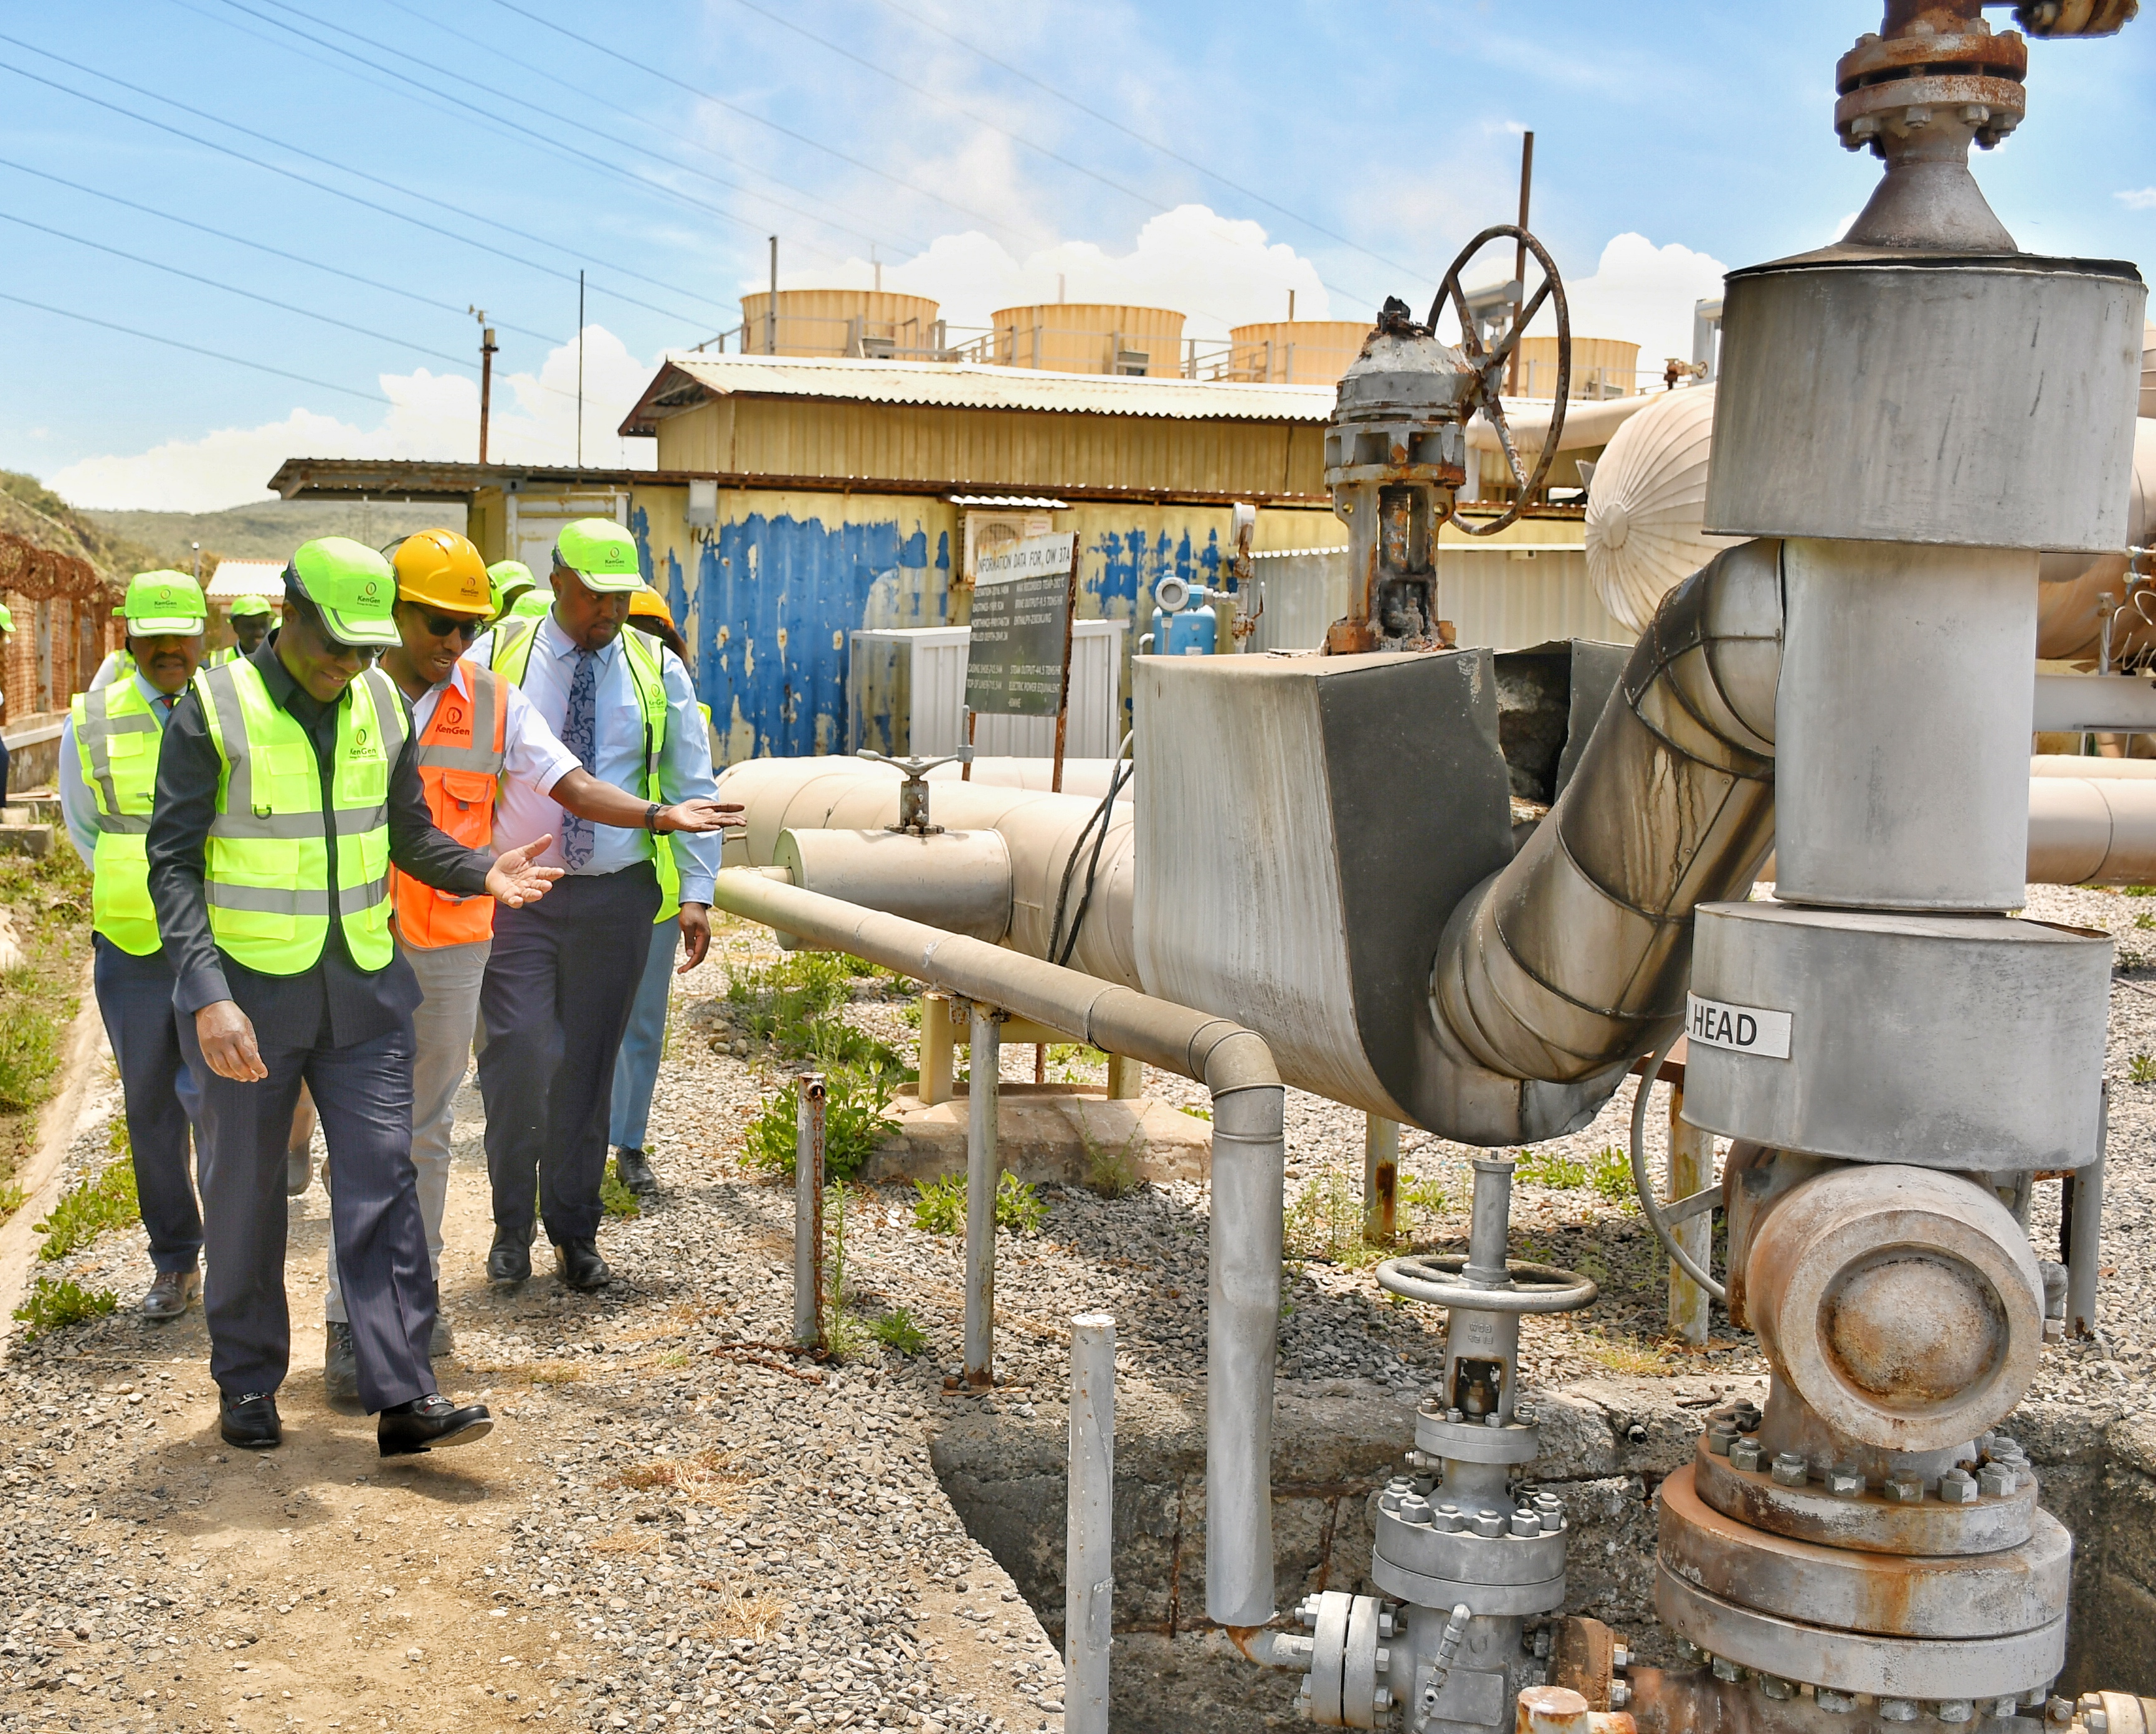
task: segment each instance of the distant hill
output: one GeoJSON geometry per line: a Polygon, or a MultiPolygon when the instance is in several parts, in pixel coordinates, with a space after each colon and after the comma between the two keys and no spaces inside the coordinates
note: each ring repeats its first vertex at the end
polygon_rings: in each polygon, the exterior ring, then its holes
{"type": "Polygon", "coordinates": [[[123,584],[133,572],[158,564],[147,548],[126,533],[68,505],[33,475],[0,469],[0,526],[23,536],[35,545],[85,559],[109,581],[123,584]]]}
{"type": "Polygon", "coordinates": [[[224,557],[285,559],[301,542],[321,536],[347,536],[376,547],[391,539],[431,526],[465,529],[465,510],[454,503],[416,504],[267,500],[208,513],[140,510],[78,510],[75,516],[150,551],[157,565],[191,571],[195,543],[204,554],[224,557]]]}

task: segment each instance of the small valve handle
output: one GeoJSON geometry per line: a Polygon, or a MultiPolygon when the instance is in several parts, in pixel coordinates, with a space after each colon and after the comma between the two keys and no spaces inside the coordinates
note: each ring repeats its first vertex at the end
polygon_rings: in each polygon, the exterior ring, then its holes
{"type": "Polygon", "coordinates": [[[968,744],[952,754],[933,759],[925,759],[917,756],[900,759],[865,748],[857,750],[856,757],[864,760],[886,764],[904,772],[911,782],[922,779],[927,771],[948,763],[971,764],[974,757],[974,749],[968,744]]]}
{"type": "Polygon", "coordinates": [[[940,834],[942,828],[930,823],[927,772],[952,762],[971,765],[975,753],[970,742],[954,754],[931,760],[915,756],[901,760],[869,749],[857,749],[858,758],[883,763],[901,771],[905,779],[901,785],[898,822],[888,829],[916,836],[940,834]]]}

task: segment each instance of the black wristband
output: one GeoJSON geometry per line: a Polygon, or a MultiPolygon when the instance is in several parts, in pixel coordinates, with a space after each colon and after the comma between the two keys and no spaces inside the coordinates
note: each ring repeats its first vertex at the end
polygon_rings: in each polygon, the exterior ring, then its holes
{"type": "Polygon", "coordinates": [[[652,803],[648,804],[644,822],[647,831],[654,835],[658,835],[657,819],[664,809],[660,803],[652,803]]]}

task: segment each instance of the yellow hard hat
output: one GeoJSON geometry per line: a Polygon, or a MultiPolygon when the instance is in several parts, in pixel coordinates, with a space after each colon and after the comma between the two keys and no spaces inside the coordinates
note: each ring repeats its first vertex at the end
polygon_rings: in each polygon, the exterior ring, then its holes
{"type": "Polygon", "coordinates": [[[408,536],[396,547],[393,560],[398,598],[468,616],[485,618],[495,612],[492,586],[485,561],[474,543],[462,534],[445,529],[427,529],[408,536]]]}
{"type": "Polygon", "coordinates": [[[631,596],[629,613],[631,617],[645,617],[663,619],[670,626],[674,624],[670,611],[665,599],[656,589],[649,585],[643,585],[631,596]]]}

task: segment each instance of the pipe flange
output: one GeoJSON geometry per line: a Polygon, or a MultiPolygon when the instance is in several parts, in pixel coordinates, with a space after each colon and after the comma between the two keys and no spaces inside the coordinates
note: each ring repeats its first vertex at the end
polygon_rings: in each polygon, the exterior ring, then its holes
{"type": "Polygon", "coordinates": [[[1835,86],[1838,95],[1846,95],[1861,87],[1948,70],[1981,74],[2019,83],[2025,80],[2029,51],[2025,39],[2015,31],[1994,32],[1980,18],[1973,29],[1956,32],[1917,31],[1888,36],[1867,32],[1836,64],[1835,86]]]}
{"type": "Polygon", "coordinates": [[[1723,1598],[1753,1609],[1859,1632],[1931,1639],[1989,1639],[2049,1626],[2066,1612],[2072,1545],[2066,1530],[2047,1513],[2038,1513],[2031,1538],[2016,1547],[1976,1557],[1905,1557],[1827,1547],[1751,1528],[1710,1507],[1697,1495],[1689,1466],[1666,1478],[1658,1491],[1659,1557],[1665,1569],[1723,1598]]]}
{"type": "Polygon", "coordinates": [[[1842,1437],[1895,1452],[1917,1453],[1951,1448],[1984,1433],[2010,1413],[2034,1376],[2042,1352],[2043,1284],[2025,1232],[1997,1198],[1954,1175],[1898,1165],[1860,1165],[1827,1171],[1784,1195],[1758,1228],[1746,1262],[1747,1315],[1777,1367],[1820,1418],[1842,1437]]]}
{"type": "Polygon", "coordinates": [[[1511,1288],[1483,1288],[1459,1280],[1468,1262],[1468,1254],[1460,1254],[1394,1258],[1378,1264],[1376,1273],[1378,1283],[1389,1292],[1430,1304],[1483,1312],[1540,1315],[1580,1310],[1594,1303],[1599,1290],[1595,1281],[1576,1272],[1522,1260],[1507,1260],[1511,1288]]]}
{"type": "Polygon", "coordinates": [[[1656,1598],[1657,1617],[1675,1633],[1723,1662],[1789,1681],[1903,1701],[1972,1700],[2019,1696],[2052,1681],[2064,1667],[2066,1639],[2066,1617],[2030,1632],[1974,1639],[1884,1636],[1823,1627],[1738,1605],[1685,1580],[1658,1563],[1656,1598]]]}
{"type": "Polygon", "coordinates": [[[1537,1584],[1493,1585],[1419,1574],[1373,1553],[1369,1581],[1388,1595],[1422,1607],[1450,1608],[1466,1603],[1476,1616],[1522,1617],[1553,1611],[1564,1603],[1566,1579],[1561,1575],[1537,1584]]]}
{"type": "Polygon", "coordinates": [[[1971,1503],[1950,1504],[1930,1498],[1912,1503],[1888,1500],[1882,1488],[1866,1482],[1858,1492],[1836,1492],[1829,1482],[1810,1476],[1801,1487],[1774,1482],[1767,1466],[1747,1472],[1709,1449],[1702,1439],[1693,1468],[1693,1485],[1700,1500],[1724,1516],[1754,1528],[1821,1545],[1867,1552],[1915,1556],[1967,1556],[2015,1547],[2030,1539],[2039,1492],[2033,1475],[2017,1473],[2015,1490],[2009,1494],[1982,1494],[1971,1503]]]}
{"type": "MultiPolygon", "coordinates": [[[[1376,1556],[1412,1572],[1433,1579],[1494,1586],[1521,1586],[1543,1583],[1563,1573],[1568,1529],[1563,1527],[1528,1537],[1507,1533],[1493,1537],[1410,1522],[1373,1503],[1372,1511],[1376,1556]]],[[[1442,1499],[1441,1490],[1429,1496],[1433,1500],[1442,1499]]]]}
{"type": "Polygon", "coordinates": [[[1522,1465],[1532,1461],[1539,1451],[1538,1428],[1535,1424],[1508,1419],[1494,1427],[1481,1422],[1447,1420],[1442,1409],[1434,1407],[1435,1399],[1426,1399],[1416,1418],[1416,1449],[1430,1456],[1482,1465],[1522,1465]]]}
{"type": "Polygon", "coordinates": [[[1922,131],[1929,126],[1957,122],[1972,130],[1977,144],[1988,148],[2016,129],[2025,115],[2025,91],[2020,84],[2009,79],[1958,72],[1924,74],[1863,86],[1839,99],[1835,109],[1835,126],[1845,147],[1856,150],[1883,133],[1898,137],[1922,131]]]}

